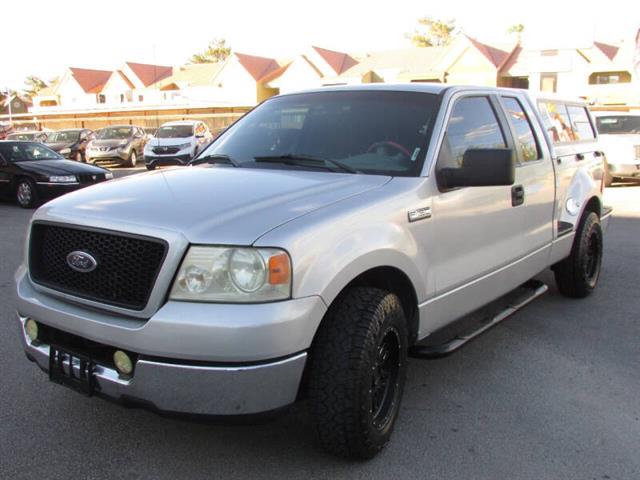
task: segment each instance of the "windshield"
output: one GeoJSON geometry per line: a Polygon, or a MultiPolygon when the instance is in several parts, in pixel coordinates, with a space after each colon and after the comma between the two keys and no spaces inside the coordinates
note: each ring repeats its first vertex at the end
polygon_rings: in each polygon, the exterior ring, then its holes
{"type": "Polygon", "coordinates": [[[129,139],[133,134],[133,129],[130,127],[110,127],[99,130],[96,135],[96,139],[103,140],[115,139],[120,140],[129,139]]]}
{"type": "Polygon", "coordinates": [[[7,140],[18,140],[25,141],[32,140],[36,137],[34,133],[15,133],[7,136],[7,140]]]}
{"type": "Polygon", "coordinates": [[[167,126],[163,126],[158,129],[155,136],[158,138],[185,138],[193,136],[193,125],[168,125],[167,126]]]}
{"type": "Polygon", "coordinates": [[[597,117],[596,120],[597,129],[600,134],[640,134],[640,116],[627,115],[629,116],[621,115],[610,116],[605,116],[597,117]]]}
{"type": "Polygon", "coordinates": [[[47,138],[46,143],[70,143],[75,142],[79,139],[80,131],[78,130],[72,130],[68,131],[60,131],[51,133],[47,138]]]}
{"type": "MultiPolygon", "coordinates": [[[[198,158],[203,158],[208,155],[227,155],[242,166],[266,168],[260,160],[266,157],[273,159],[301,156],[338,161],[347,167],[362,173],[410,176],[419,174],[428,142],[429,128],[437,110],[437,95],[419,92],[383,91],[330,91],[276,97],[263,103],[240,120],[210,145],[198,158]]],[[[277,168],[302,168],[292,162],[282,161],[277,168]]]]}
{"type": "Polygon", "coordinates": [[[0,143],[0,153],[5,160],[12,162],[18,162],[44,160],[59,160],[63,158],[53,151],[41,144],[35,143],[28,143],[0,143]]]}

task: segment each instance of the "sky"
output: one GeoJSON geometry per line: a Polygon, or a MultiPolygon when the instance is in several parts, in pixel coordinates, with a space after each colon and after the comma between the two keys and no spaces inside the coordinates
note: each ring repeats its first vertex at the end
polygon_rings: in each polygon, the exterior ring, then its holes
{"type": "Polygon", "coordinates": [[[612,42],[633,38],[640,25],[640,16],[629,10],[634,0],[578,1],[540,0],[519,3],[490,0],[475,1],[447,0],[443,2],[408,0],[332,0],[202,1],[182,0],[173,2],[141,0],[32,0],[28,1],[3,0],[0,7],[0,16],[3,20],[2,51],[0,65],[0,87],[22,88],[24,77],[33,74],[47,80],[61,74],[67,66],[113,69],[128,61],[174,65],[184,64],[191,54],[202,49],[214,38],[225,38],[235,52],[282,58],[302,53],[310,44],[341,51],[361,52],[409,47],[410,43],[404,36],[418,26],[416,19],[428,15],[435,18],[453,19],[466,34],[487,42],[503,42],[509,39],[505,31],[511,24],[522,23],[526,27],[524,40],[539,46],[587,45],[594,39],[612,42]]]}

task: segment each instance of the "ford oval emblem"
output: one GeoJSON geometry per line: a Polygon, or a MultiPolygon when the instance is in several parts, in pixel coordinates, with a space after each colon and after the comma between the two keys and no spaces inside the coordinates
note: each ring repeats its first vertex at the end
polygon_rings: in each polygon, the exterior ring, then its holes
{"type": "Polygon", "coordinates": [[[98,264],[96,260],[93,256],[88,253],[81,251],[73,251],[67,255],[66,260],[70,268],[78,272],[85,273],[91,272],[96,268],[98,264]]]}

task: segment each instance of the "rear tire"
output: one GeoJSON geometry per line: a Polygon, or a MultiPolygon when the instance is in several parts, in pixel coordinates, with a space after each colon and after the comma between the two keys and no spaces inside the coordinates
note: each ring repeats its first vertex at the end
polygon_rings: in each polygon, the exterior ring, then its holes
{"type": "Polygon", "coordinates": [[[16,188],[16,200],[19,206],[23,208],[28,209],[34,208],[38,201],[38,197],[36,189],[35,184],[31,179],[27,178],[23,178],[18,181],[16,188]]]}
{"type": "Polygon", "coordinates": [[[592,293],[596,286],[600,274],[603,249],[603,237],[601,225],[598,215],[589,211],[582,219],[578,227],[570,255],[554,266],[555,280],[560,293],[571,298],[583,298],[592,293]]]}
{"type": "Polygon", "coordinates": [[[145,164],[146,168],[146,169],[150,171],[155,170],[156,166],[155,164],[145,164]]]}
{"type": "Polygon", "coordinates": [[[309,408],[319,442],[325,450],[335,455],[355,459],[369,459],[381,451],[390,439],[398,414],[406,376],[408,340],[406,320],[398,297],[394,294],[375,288],[355,287],[339,297],[330,308],[318,331],[311,350],[309,370],[309,408]]]}

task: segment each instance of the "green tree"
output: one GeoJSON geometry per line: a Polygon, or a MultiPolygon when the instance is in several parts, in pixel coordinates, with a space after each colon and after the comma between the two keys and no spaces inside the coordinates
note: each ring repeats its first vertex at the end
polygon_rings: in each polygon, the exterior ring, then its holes
{"type": "Polygon", "coordinates": [[[525,28],[524,24],[518,23],[520,24],[515,24],[511,26],[507,29],[507,33],[510,34],[515,34],[518,40],[519,41],[520,41],[522,33],[524,32],[525,28]]]}
{"type": "Polygon", "coordinates": [[[231,48],[226,43],[225,39],[218,38],[211,41],[205,50],[201,52],[192,55],[189,60],[190,63],[198,64],[207,63],[214,63],[224,61],[231,53],[231,48]]]}
{"type": "Polygon", "coordinates": [[[455,24],[456,23],[454,19],[445,20],[435,19],[431,17],[423,17],[418,20],[419,27],[412,33],[407,35],[413,44],[418,47],[444,46],[449,45],[458,33],[458,30],[455,24]]]}
{"type": "Polygon", "coordinates": [[[24,86],[23,92],[30,98],[34,96],[41,90],[47,86],[46,82],[40,78],[34,75],[30,75],[26,77],[24,82],[25,88],[24,86]]]}

